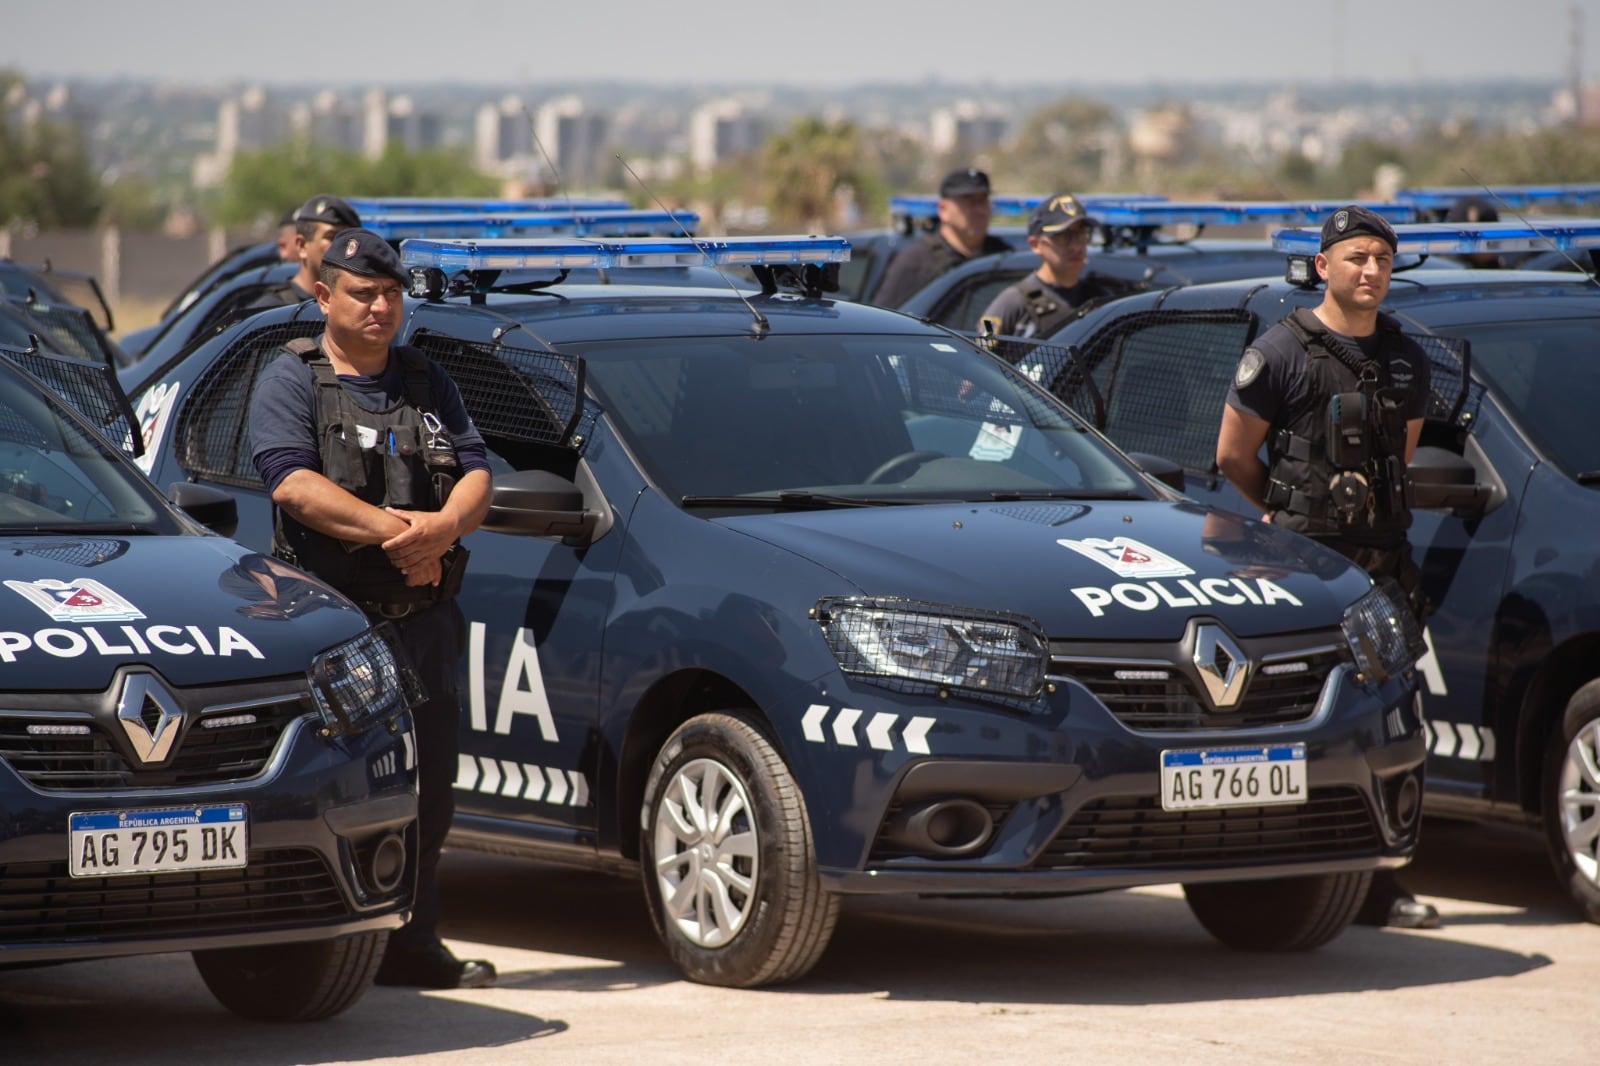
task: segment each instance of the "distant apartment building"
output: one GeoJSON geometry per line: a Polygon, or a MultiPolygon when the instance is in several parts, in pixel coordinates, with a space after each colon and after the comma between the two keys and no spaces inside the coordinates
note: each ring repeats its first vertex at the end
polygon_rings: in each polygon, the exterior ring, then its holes
{"type": "Polygon", "coordinates": [[[1010,122],[1003,113],[970,100],[963,100],[952,106],[935,111],[930,117],[929,146],[938,156],[970,158],[998,146],[1006,134],[1010,122]]]}
{"type": "Polygon", "coordinates": [[[192,172],[195,185],[201,188],[215,187],[224,180],[238,152],[259,151],[283,140],[293,126],[295,116],[286,113],[260,87],[252,87],[237,95],[220,100],[217,109],[216,134],[212,151],[196,158],[192,172]]]}
{"type": "Polygon", "coordinates": [[[483,172],[505,174],[520,169],[538,156],[532,141],[533,119],[524,101],[518,95],[508,94],[497,102],[483,104],[474,115],[473,154],[476,167],[483,172]]]}
{"type": "Polygon", "coordinates": [[[547,102],[537,110],[534,128],[540,143],[558,170],[559,182],[570,189],[598,184],[606,174],[610,139],[609,118],[604,114],[587,108],[580,96],[568,95],[547,102]]]}
{"type": "Polygon", "coordinates": [[[697,108],[691,115],[689,130],[689,157],[696,174],[708,174],[719,163],[758,151],[770,132],[770,123],[765,113],[751,107],[739,99],[730,97],[711,101],[697,108]]]}

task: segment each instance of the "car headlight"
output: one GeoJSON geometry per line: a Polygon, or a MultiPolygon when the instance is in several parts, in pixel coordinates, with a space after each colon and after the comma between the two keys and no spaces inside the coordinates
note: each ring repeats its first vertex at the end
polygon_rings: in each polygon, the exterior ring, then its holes
{"type": "Polygon", "coordinates": [[[330,735],[357,733],[410,709],[422,700],[422,688],[392,625],[384,622],[347,641],[324,651],[314,658],[308,671],[311,688],[330,735]]]}
{"type": "Polygon", "coordinates": [[[1342,620],[1342,628],[1362,678],[1380,682],[1410,667],[1426,653],[1426,646],[1421,629],[1398,585],[1386,579],[1347,609],[1342,620]]]}
{"type": "Polygon", "coordinates": [[[1011,698],[1033,699],[1043,688],[1048,656],[1047,643],[1038,624],[1023,616],[971,610],[897,599],[831,598],[819,601],[814,613],[843,671],[881,679],[1011,698]]]}

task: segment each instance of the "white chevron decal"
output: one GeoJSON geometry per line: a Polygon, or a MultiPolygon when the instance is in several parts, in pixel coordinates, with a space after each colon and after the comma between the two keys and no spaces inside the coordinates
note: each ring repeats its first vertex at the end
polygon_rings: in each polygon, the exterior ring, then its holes
{"type": "Polygon", "coordinates": [[[1481,726],[1440,721],[1424,723],[1424,731],[1428,750],[1434,756],[1484,762],[1493,762],[1496,756],[1496,743],[1493,731],[1481,726]]]}
{"type": "Polygon", "coordinates": [[[854,725],[863,713],[859,710],[850,708],[842,708],[835,720],[833,728],[835,739],[839,744],[852,747],[857,746],[858,742],[854,734],[854,725]]]}
{"type": "Polygon", "coordinates": [[[822,729],[822,723],[826,716],[829,709],[827,705],[813,704],[807,710],[802,719],[803,734],[806,740],[816,743],[822,743],[825,739],[822,729]]]}
{"type": "Polygon", "coordinates": [[[865,731],[868,742],[873,749],[887,751],[892,749],[892,742],[890,736],[890,730],[899,717],[889,712],[879,712],[873,716],[865,731]]]}
{"type": "Polygon", "coordinates": [[[541,802],[576,807],[590,806],[590,792],[588,780],[580,771],[546,767],[481,756],[461,755],[458,759],[458,772],[454,787],[459,790],[533,802],[541,802]]]}
{"type": "Polygon", "coordinates": [[[1460,759],[1474,760],[1478,759],[1481,748],[1477,732],[1475,727],[1462,723],[1455,723],[1455,730],[1460,738],[1460,744],[1457,755],[1460,759]]]}
{"type": "MultiPolygon", "coordinates": [[[[413,732],[408,730],[401,737],[405,753],[404,765],[406,769],[413,769],[416,765],[416,752],[415,741],[413,732]]],[[[458,759],[458,769],[461,764],[458,759]]]]}
{"type": "MultiPolygon", "coordinates": [[[[806,709],[801,722],[803,736],[807,742],[825,744],[830,740],[842,747],[860,747],[864,736],[866,745],[876,751],[894,751],[896,747],[895,731],[902,717],[888,711],[873,712],[858,735],[857,727],[866,713],[858,709],[846,707],[834,708],[821,704],[812,704],[806,709]],[[835,716],[830,729],[826,726],[830,712],[835,716]]],[[[906,721],[900,732],[900,740],[908,753],[931,754],[926,737],[936,723],[934,717],[914,716],[906,721]]]]}

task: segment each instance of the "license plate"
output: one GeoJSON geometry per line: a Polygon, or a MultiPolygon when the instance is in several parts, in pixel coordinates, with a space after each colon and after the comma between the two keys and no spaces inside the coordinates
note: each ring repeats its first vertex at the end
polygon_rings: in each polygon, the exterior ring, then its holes
{"type": "Polygon", "coordinates": [[[1162,807],[1166,810],[1243,807],[1273,804],[1299,804],[1307,800],[1306,750],[1304,743],[1258,747],[1162,751],[1161,756],[1162,807]]]}
{"type": "Polygon", "coordinates": [[[71,813],[69,817],[70,856],[69,873],[78,878],[245,867],[248,844],[247,811],[243,804],[177,808],[71,813]]]}

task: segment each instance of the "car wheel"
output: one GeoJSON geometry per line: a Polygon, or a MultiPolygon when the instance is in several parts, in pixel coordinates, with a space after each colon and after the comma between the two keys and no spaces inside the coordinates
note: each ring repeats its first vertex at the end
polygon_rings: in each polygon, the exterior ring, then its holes
{"type": "Polygon", "coordinates": [[[335,939],[256,947],[205,950],[192,953],[195,964],[208,989],[229,1011],[254,1020],[284,1022],[309,1021],[332,1017],[356,1003],[372,983],[384,953],[389,933],[382,931],[335,939]]]}
{"type": "Polygon", "coordinates": [[[1340,934],[1355,918],[1367,894],[1371,879],[1370,871],[1240,882],[1184,884],[1183,889],[1190,908],[1203,927],[1222,943],[1238,949],[1258,951],[1306,951],[1321,946],[1340,934]]]}
{"type": "Polygon", "coordinates": [[[786,765],[767,739],[737,712],[698,715],[677,729],[658,752],[645,788],[641,840],[642,872],[652,919],[673,960],[690,979],[707,984],[750,987],[796,979],[811,969],[826,946],[837,918],[838,898],[821,889],[804,801],[786,765]]]}
{"type": "Polygon", "coordinates": [[[1563,884],[1590,922],[1600,922],[1600,679],[1583,685],[1569,700],[1558,731],[1554,732],[1548,749],[1543,780],[1543,819],[1552,860],[1563,884]]]}

